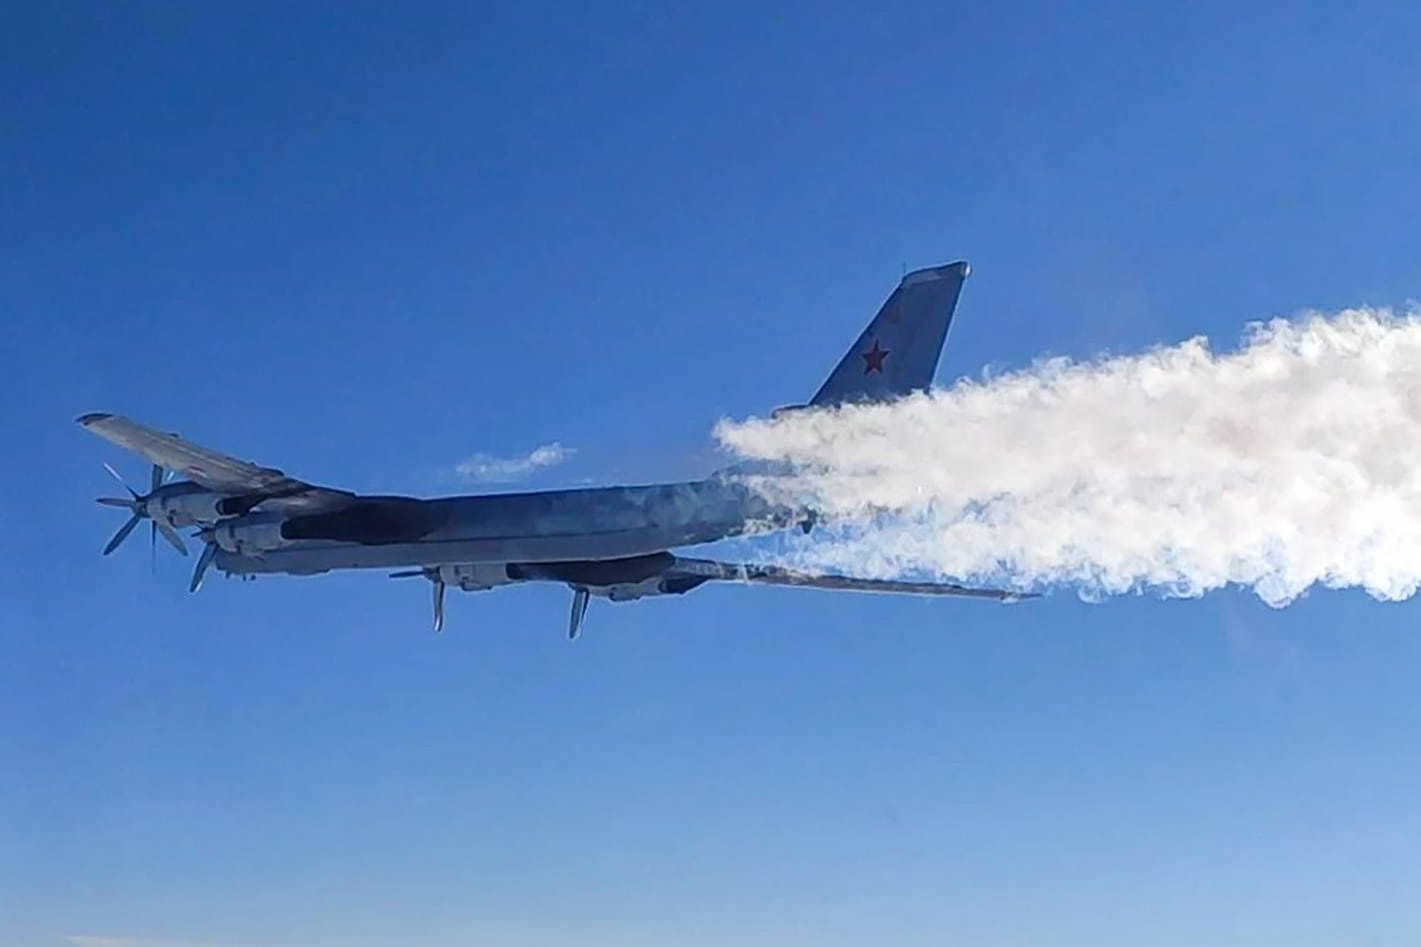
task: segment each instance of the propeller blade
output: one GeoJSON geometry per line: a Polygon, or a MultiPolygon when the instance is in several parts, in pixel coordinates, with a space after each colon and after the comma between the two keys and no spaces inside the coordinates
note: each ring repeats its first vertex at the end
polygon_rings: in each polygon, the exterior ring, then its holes
{"type": "Polygon", "coordinates": [[[97,503],[107,506],[124,508],[132,511],[134,506],[132,499],[109,497],[96,498],[97,503]]]}
{"type": "Polygon", "coordinates": [[[109,555],[123,542],[138,524],[142,518],[135,513],[113,536],[103,550],[103,555],[109,555]]]}
{"type": "Polygon", "coordinates": [[[422,568],[415,570],[411,570],[391,573],[386,577],[393,578],[424,577],[428,574],[422,568]]]}
{"type": "Polygon", "coordinates": [[[156,574],[156,536],[157,532],[156,525],[156,521],[150,520],[150,574],[156,574]]]}
{"type": "Polygon", "coordinates": [[[577,587],[574,592],[569,622],[569,639],[575,639],[578,635],[587,611],[590,600],[590,591],[585,587],[577,587]]]}
{"type": "Polygon", "coordinates": [[[104,467],[113,478],[128,491],[134,500],[139,499],[140,495],[130,487],[118,472],[108,463],[104,463],[104,467]]]}
{"type": "Polygon", "coordinates": [[[442,579],[434,579],[433,584],[433,627],[435,632],[442,631],[444,620],[444,598],[446,586],[442,579]]]}
{"type": "Polygon", "coordinates": [[[217,552],[216,543],[208,542],[198,560],[190,584],[190,592],[196,592],[201,586],[203,579],[217,552]]]}
{"type": "Polygon", "coordinates": [[[165,478],[165,471],[160,465],[154,464],[152,468],[150,479],[150,493],[155,491],[162,486],[165,478]]]}
{"type": "Polygon", "coordinates": [[[154,520],[154,524],[157,530],[172,547],[182,555],[187,556],[188,552],[186,546],[181,537],[171,525],[165,522],[154,520]]]}

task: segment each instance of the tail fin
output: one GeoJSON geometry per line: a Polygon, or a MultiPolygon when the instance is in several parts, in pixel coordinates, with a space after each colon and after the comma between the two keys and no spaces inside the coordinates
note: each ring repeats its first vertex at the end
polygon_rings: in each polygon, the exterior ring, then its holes
{"type": "Polygon", "coordinates": [[[907,273],[874,318],[810,401],[811,406],[831,406],[847,402],[885,402],[931,385],[964,280],[971,270],[966,262],[957,262],[907,273]]]}

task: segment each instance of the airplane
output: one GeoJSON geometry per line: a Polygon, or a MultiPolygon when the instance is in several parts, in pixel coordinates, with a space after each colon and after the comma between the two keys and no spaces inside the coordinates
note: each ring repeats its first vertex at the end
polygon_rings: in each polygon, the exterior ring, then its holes
{"type": "MultiPolygon", "coordinates": [[[[673,550],[778,529],[813,529],[818,515],[809,507],[769,499],[733,466],[697,481],[445,497],[366,496],[296,480],[277,469],[243,461],[112,413],[89,413],[76,420],[86,430],[146,458],[153,465],[147,494],[131,489],[110,465],[104,465],[130,496],[99,498],[98,503],[128,510],[131,515],[102,550],[110,555],[145,518],[150,523],[150,548],[160,535],[180,554],[189,554],[179,529],[195,528],[202,547],[188,589],[196,593],[210,567],[245,578],[268,574],[309,575],[349,569],[395,569],[391,578],[423,577],[432,584],[434,630],[443,629],[445,588],[479,591],[528,582],[561,582],[573,590],[567,635],[578,637],[592,596],[620,603],[650,596],[683,594],[709,582],[720,582],[1015,601],[1027,594],[938,582],[873,579],[811,573],[768,564],[727,562],[681,555],[673,550]]],[[[808,403],[779,409],[777,413],[892,400],[931,384],[964,281],[971,270],[964,261],[908,272],[808,403]]]]}

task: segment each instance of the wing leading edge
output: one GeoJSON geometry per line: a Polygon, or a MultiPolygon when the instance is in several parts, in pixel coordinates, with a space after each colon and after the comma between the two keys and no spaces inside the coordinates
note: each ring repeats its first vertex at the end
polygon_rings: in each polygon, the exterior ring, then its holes
{"type": "Polygon", "coordinates": [[[790,587],[801,587],[860,592],[977,598],[1007,603],[1037,596],[1033,593],[1025,593],[1010,590],[972,587],[951,583],[858,578],[828,574],[816,574],[777,566],[748,563],[734,563],[677,556],[665,575],[670,576],[698,577],[706,580],[790,587]]]}
{"type": "Polygon", "coordinates": [[[316,486],[290,477],[278,469],[260,466],[190,442],[173,433],[162,432],[119,415],[104,413],[89,413],[76,420],[85,429],[110,442],[139,454],[158,466],[183,476],[205,488],[222,493],[257,495],[286,502],[290,505],[305,508],[342,504],[355,495],[346,491],[316,486]]]}

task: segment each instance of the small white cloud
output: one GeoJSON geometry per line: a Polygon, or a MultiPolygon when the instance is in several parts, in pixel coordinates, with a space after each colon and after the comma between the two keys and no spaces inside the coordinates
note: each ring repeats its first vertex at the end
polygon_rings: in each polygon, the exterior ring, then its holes
{"type": "Polygon", "coordinates": [[[503,457],[481,453],[474,455],[457,465],[456,470],[461,476],[473,480],[487,482],[505,482],[514,481],[530,475],[538,471],[562,464],[576,453],[575,449],[565,447],[556,441],[539,446],[525,455],[503,457]]]}

